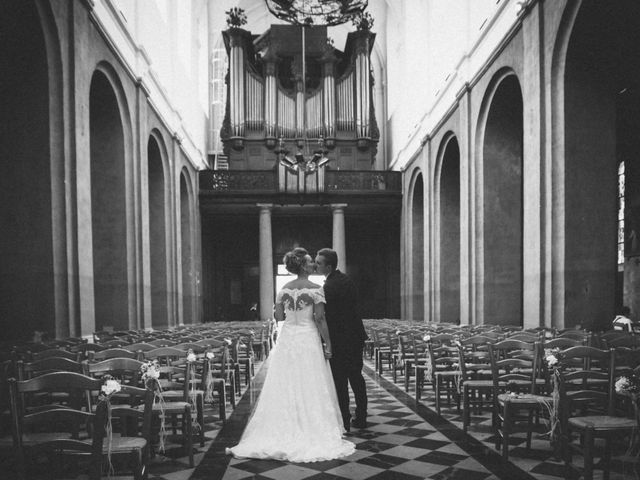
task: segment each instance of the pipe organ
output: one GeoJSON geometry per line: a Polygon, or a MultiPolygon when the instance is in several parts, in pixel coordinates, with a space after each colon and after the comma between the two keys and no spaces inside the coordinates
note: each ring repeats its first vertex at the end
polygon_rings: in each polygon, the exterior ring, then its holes
{"type": "Polygon", "coordinates": [[[304,27],[289,25],[272,25],[269,30],[258,36],[239,28],[231,28],[223,33],[229,61],[229,70],[227,78],[227,100],[225,120],[221,130],[221,136],[231,169],[263,169],[276,168],[276,156],[273,151],[281,138],[291,149],[304,148],[312,152],[322,138],[330,152],[329,169],[369,170],[374,162],[379,134],[376,124],[372,93],[373,81],[370,69],[370,55],[376,34],[364,30],[349,33],[344,51],[335,49],[327,36],[327,26],[304,27]],[[305,28],[304,63],[302,57],[302,28],[305,28]]]}

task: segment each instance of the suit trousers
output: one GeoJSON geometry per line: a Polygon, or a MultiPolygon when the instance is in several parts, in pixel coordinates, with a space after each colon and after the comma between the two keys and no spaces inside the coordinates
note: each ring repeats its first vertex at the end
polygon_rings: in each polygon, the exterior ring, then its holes
{"type": "Polygon", "coordinates": [[[355,413],[356,419],[366,419],[367,411],[367,397],[365,381],[362,374],[364,345],[349,352],[335,352],[330,361],[332,372],[337,394],[339,406],[345,425],[348,425],[351,417],[349,405],[350,401],[348,387],[350,383],[355,398],[356,408],[355,413]]]}

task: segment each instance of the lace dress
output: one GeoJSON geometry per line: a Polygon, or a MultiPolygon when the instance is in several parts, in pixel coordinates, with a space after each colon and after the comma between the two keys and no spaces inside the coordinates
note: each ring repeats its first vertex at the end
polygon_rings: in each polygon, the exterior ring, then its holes
{"type": "Polygon", "coordinates": [[[293,462],[309,462],[329,460],[349,455],[355,452],[354,444],[341,438],[344,430],[329,363],[324,357],[320,336],[313,319],[313,303],[324,303],[324,294],[322,288],[285,289],[279,292],[276,301],[284,304],[285,320],[276,345],[269,357],[269,367],[260,396],[239,444],[226,451],[237,457],[244,458],[275,459],[293,462]]]}

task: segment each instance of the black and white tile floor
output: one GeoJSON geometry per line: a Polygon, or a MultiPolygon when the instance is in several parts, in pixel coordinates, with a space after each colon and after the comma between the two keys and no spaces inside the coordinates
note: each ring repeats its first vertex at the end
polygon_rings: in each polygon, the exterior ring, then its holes
{"type": "MultiPolygon", "coordinates": [[[[164,455],[156,455],[149,465],[149,480],[231,480],[254,479],[301,480],[347,479],[358,480],[372,479],[407,480],[422,479],[507,480],[558,480],[564,477],[563,464],[554,459],[548,440],[534,437],[531,450],[526,450],[524,435],[512,439],[509,462],[504,462],[494,448],[489,412],[473,417],[468,435],[462,431],[462,420],[455,408],[443,409],[442,415],[436,414],[429,386],[424,390],[428,395],[417,404],[414,397],[392,382],[389,375],[375,375],[370,362],[366,362],[364,371],[369,395],[368,428],[353,431],[347,437],[357,445],[357,452],[346,458],[324,462],[297,464],[278,461],[250,460],[239,460],[224,454],[225,448],[237,444],[260,391],[268,366],[268,361],[259,370],[250,387],[245,389],[244,395],[223,426],[212,408],[208,408],[205,421],[206,441],[204,447],[195,446],[195,468],[190,468],[181,446],[169,444],[164,455]]],[[[633,471],[634,464],[630,461],[616,460],[610,480],[640,478],[633,471]]],[[[597,470],[595,478],[602,478],[602,472],[597,470]]],[[[132,477],[111,476],[113,480],[132,477]]]]}

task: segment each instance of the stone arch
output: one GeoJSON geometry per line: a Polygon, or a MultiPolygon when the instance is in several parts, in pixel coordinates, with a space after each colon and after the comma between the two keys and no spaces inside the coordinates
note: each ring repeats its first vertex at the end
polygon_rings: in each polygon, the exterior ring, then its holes
{"type": "Polygon", "coordinates": [[[436,304],[439,313],[437,317],[443,322],[460,323],[460,288],[461,283],[460,272],[460,149],[456,135],[452,132],[447,132],[441,142],[436,160],[436,166],[434,178],[434,187],[436,207],[436,247],[435,259],[437,263],[434,293],[437,297],[436,304]]]}
{"type": "Polygon", "coordinates": [[[42,5],[38,2],[14,0],[0,3],[0,29],[3,33],[3,45],[0,51],[0,63],[12,66],[2,77],[3,101],[0,111],[2,155],[6,167],[1,177],[0,184],[3,194],[0,211],[3,222],[0,237],[1,289],[3,293],[0,311],[4,326],[3,337],[7,339],[31,340],[34,330],[46,331],[49,335],[65,336],[69,334],[63,285],[66,271],[64,254],[66,250],[65,237],[58,238],[57,233],[64,228],[64,170],[62,158],[62,110],[60,45],[57,30],[49,5],[42,5]]]}
{"type": "Polygon", "coordinates": [[[425,253],[424,230],[424,185],[423,174],[420,168],[416,168],[411,177],[408,199],[409,219],[408,231],[409,235],[409,252],[407,265],[410,272],[410,288],[407,293],[409,306],[410,316],[413,320],[421,321],[425,320],[424,298],[425,294],[425,253]]]}
{"type": "Polygon", "coordinates": [[[632,231],[638,232],[640,213],[632,205],[640,199],[640,166],[635,158],[640,144],[640,92],[637,85],[640,69],[636,60],[640,54],[637,38],[637,19],[640,15],[640,7],[633,0],[606,4],[578,2],[568,5],[563,15],[554,50],[552,69],[553,143],[555,204],[559,206],[553,220],[554,239],[558,244],[554,251],[554,271],[558,272],[556,284],[561,286],[560,293],[554,297],[554,314],[562,326],[580,325],[596,329],[607,328],[617,309],[625,302],[636,314],[640,309],[637,279],[638,267],[630,259],[640,254],[633,251],[633,241],[625,236],[625,261],[620,272],[616,261],[617,237],[617,165],[624,160],[626,172],[624,223],[627,235],[632,231]]]}
{"type": "Polygon", "coordinates": [[[132,322],[130,305],[133,300],[129,286],[133,284],[129,267],[134,262],[130,261],[133,229],[129,206],[132,188],[131,162],[131,124],[126,100],[119,77],[108,63],[102,62],[94,69],[89,92],[90,155],[91,206],[95,329],[100,330],[107,326],[125,330],[131,328],[132,322]]]}
{"type": "Polygon", "coordinates": [[[185,167],[181,170],[179,182],[179,196],[180,206],[179,210],[180,226],[180,237],[181,253],[180,258],[182,285],[182,290],[183,310],[182,315],[183,323],[188,324],[196,323],[196,271],[194,259],[195,248],[194,235],[195,231],[194,200],[194,190],[190,173],[188,169],[185,167]]]}
{"type": "Polygon", "coordinates": [[[479,116],[476,151],[479,159],[479,196],[478,203],[480,250],[478,269],[480,277],[479,312],[482,323],[522,325],[523,319],[523,158],[523,99],[519,81],[513,70],[504,67],[494,75],[485,94],[479,116]]]}
{"type": "Polygon", "coordinates": [[[151,306],[151,323],[153,327],[165,327],[171,325],[169,302],[169,277],[170,267],[168,247],[170,243],[169,232],[170,218],[170,170],[166,145],[160,132],[156,128],[150,132],[147,144],[148,179],[149,231],[150,242],[151,306]]]}

